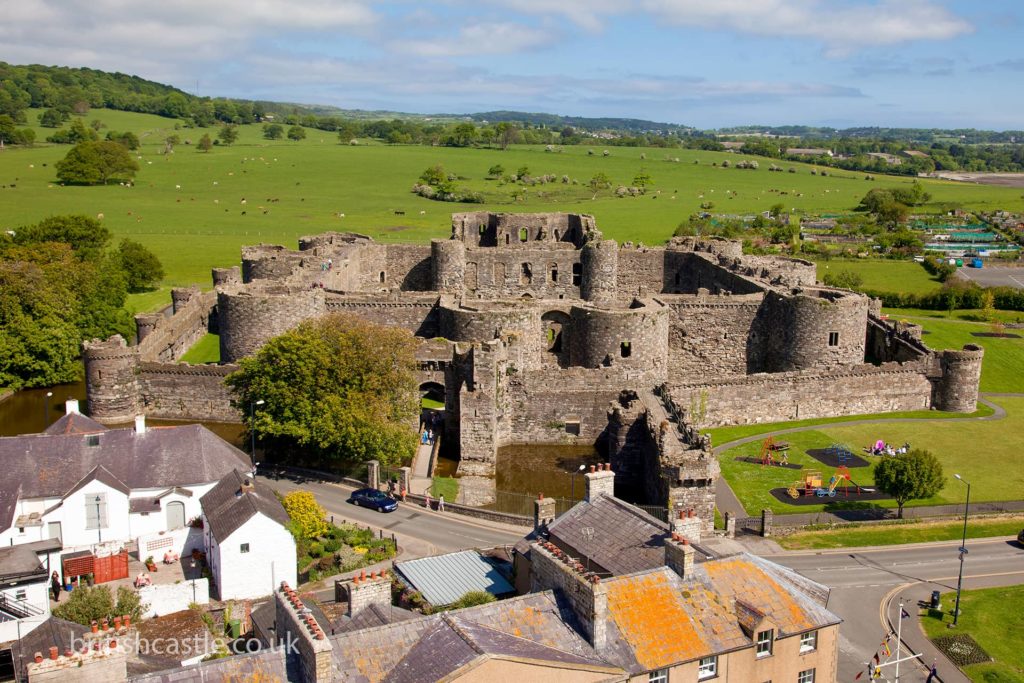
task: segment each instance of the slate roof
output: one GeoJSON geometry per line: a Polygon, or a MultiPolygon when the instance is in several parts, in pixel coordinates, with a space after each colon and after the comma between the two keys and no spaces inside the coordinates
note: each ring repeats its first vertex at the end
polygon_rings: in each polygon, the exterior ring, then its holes
{"type": "Polygon", "coordinates": [[[174,486],[152,497],[132,498],[129,501],[129,513],[144,513],[159,512],[161,509],[161,499],[168,495],[175,493],[187,497],[193,497],[192,491],[178,486],[174,486]]]}
{"type": "Polygon", "coordinates": [[[0,548],[0,580],[11,580],[17,578],[30,576],[39,573],[45,577],[47,572],[42,567],[36,552],[25,545],[16,545],[0,548]]]}
{"type": "MultiPolygon", "coordinates": [[[[353,617],[343,615],[330,623],[330,634],[346,633],[385,625],[401,621],[418,618],[420,614],[398,607],[394,606],[386,610],[375,604],[371,605],[353,617]]],[[[326,620],[322,623],[326,623],[330,620],[326,620]]]]}
{"type": "Polygon", "coordinates": [[[50,435],[85,434],[108,431],[107,427],[78,412],[71,412],[64,415],[46,428],[43,433],[50,435]]]}
{"type": "Polygon", "coordinates": [[[269,487],[261,482],[256,481],[247,473],[236,469],[226,475],[200,499],[203,511],[213,535],[221,543],[259,512],[283,526],[288,524],[289,518],[283,507],[269,487]],[[252,483],[252,488],[246,492],[242,490],[243,481],[252,483]]]}
{"type": "Polygon", "coordinates": [[[258,681],[262,683],[279,683],[302,680],[297,657],[293,657],[291,663],[286,656],[287,648],[277,648],[250,654],[238,655],[214,660],[187,667],[129,677],[128,681],[135,683],[220,683],[240,681],[258,681]]]}
{"type": "Polygon", "coordinates": [[[474,549],[395,563],[394,567],[413,588],[421,593],[428,602],[436,606],[448,605],[455,602],[469,591],[485,591],[497,596],[513,593],[514,588],[498,569],[492,559],[483,557],[474,549]]]}
{"type": "Polygon", "coordinates": [[[548,526],[550,540],[568,552],[586,557],[612,575],[622,575],[664,566],[664,540],[671,535],[669,525],[648,514],[637,507],[609,495],[600,495],[595,500],[580,502],[548,526]],[[586,528],[593,529],[593,535],[588,541],[582,531],[586,528]]]}
{"type": "Polygon", "coordinates": [[[218,480],[236,468],[250,469],[251,463],[248,456],[199,424],[169,427],[149,427],[141,434],[132,429],[114,429],[92,434],[39,434],[0,438],[0,471],[5,473],[0,479],[0,528],[10,527],[18,498],[63,497],[98,467],[102,466],[114,479],[131,489],[194,485],[218,480]]]}
{"type": "Polygon", "coordinates": [[[20,640],[11,642],[9,646],[12,654],[17,680],[22,681],[28,680],[26,668],[27,663],[33,661],[34,652],[40,652],[48,656],[50,646],[57,646],[60,653],[72,648],[75,639],[80,638],[87,629],[78,624],[51,616],[34,629],[20,640]]]}

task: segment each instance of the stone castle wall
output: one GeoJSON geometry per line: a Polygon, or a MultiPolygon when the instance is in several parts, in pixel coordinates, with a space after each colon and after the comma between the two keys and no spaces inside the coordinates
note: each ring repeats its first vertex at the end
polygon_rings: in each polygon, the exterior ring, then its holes
{"type": "Polygon", "coordinates": [[[279,287],[266,287],[258,289],[226,289],[218,292],[217,316],[220,333],[220,352],[222,362],[233,362],[253,353],[268,340],[293,328],[303,321],[323,315],[327,311],[323,291],[318,289],[279,287]]]}
{"type": "Polygon", "coordinates": [[[212,292],[203,293],[196,287],[186,289],[172,289],[173,306],[171,315],[148,315],[136,316],[138,335],[138,352],[141,358],[152,361],[171,362],[178,360],[185,352],[210,331],[211,313],[216,302],[216,294],[212,292]]]}
{"type": "Polygon", "coordinates": [[[763,293],[743,296],[683,295],[663,295],[659,298],[664,300],[670,311],[670,322],[668,344],[670,378],[674,381],[741,375],[762,370],[764,366],[764,340],[766,333],[763,317],[763,293]]]}
{"type": "Polygon", "coordinates": [[[144,362],[140,364],[137,380],[142,412],[156,418],[182,420],[204,420],[227,422],[238,422],[240,418],[239,411],[231,405],[232,394],[223,381],[226,376],[238,368],[233,365],[193,365],[177,363],[164,363],[144,362]]]}

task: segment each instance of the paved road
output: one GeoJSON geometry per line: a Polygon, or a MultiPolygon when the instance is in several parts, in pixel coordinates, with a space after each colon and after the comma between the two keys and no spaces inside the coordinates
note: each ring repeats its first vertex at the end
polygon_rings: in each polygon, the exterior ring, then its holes
{"type": "Polygon", "coordinates": [[[1024,269],[1014,268],[985,267],[981,269],[963,268],[957,270],[957,277],[977,284],[983,287],[1005,286],[1024,289],[1024,269]]]}
{"type": "Polygon", "coordinates": [[[395,534],[402,549],[402,560],[470,548],[481,548],[514,543],[527,533],[528,528],[479,522],[467,517],[430,511],[410,503],[402,505],[394,512],[385,514],[352,505],[346,502],[352,487],[295,477],[268,478],[260,476],[265,482],[282,493],[298,490],[311,491],[323,507],[339,522],[343,520],[353,521],[395,534]]]}
{"type": "MultiPolygon", "coordinates": [[[[958,541],[932,544],[883,548],[791,553],[765,556],[832,588],[829,608],[844,619],[840,632],[839,681],[851,681],[877,649],[886,632],[881,622],[880,607],[892,596],[892,623],[896,623],[899,595],[906,595],[912,604],[908,611],[913,611],[917,598],[934,590],[945,592],[955,590],[959,568],[958,541]]],[[[968,540],[969,553],[965,562],[965,588],[1024,583],[1024,547],[1006,539],[968,540]]],[[[919,681],[925,679],[921,669],[911,668],[912,676],[902,676],[902,681],[919,681]]],[[[957,680],[953,671],[944,672],[940,666],[940,673],[947,682],[957,680]]],[[[904,620],[903,630],[918,629],[916,621],[904,620]]],[[[930,655],[925,663],[930,665],[934,654],[930,655]]]]}

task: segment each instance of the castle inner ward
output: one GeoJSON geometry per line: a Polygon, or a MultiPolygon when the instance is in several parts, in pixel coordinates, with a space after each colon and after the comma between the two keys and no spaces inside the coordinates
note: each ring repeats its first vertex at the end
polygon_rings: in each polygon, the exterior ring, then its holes
{"type": "Polygon", "coordinates": [[[453,215],[451,236],[426,245],[382,244],[359,234],[328,233],[300,239],[298,251],[267,244],[243,248],[241,267],[213,269],[214,290],[176,289],[166,312],[137,317],[138,343],[130,346],[120,336],[86,343],[84,354],[90,415],[104,422],[130,421],[136,414],[175,419],[238,420],[222,378],[234,369],[233,363],[303,320],[336,311],[359,315],[376,323],[406,328],[421,340],[417,353],[422,385],[444,389],[444,441],[456,445],[462,486],[486,503],[498,447],[514,443],[598,443],[617,472],[616,491],[631,501],[695,510],[710,532],[719,465],[700,429],[721,425],[931,408],[967,412],[975,410],[983,351],[972,345],[956,351],[932,351],[923,344],[919,327],[882,320],[878,303],[861,294],[817,285],[814,263],[790,258],[742,255],[740,242],[716,239],[674,238],[664,247],[643,247],[604,239],[591,216],[571,214],[499,214],[478,212],[453,215]],[[193,366],[176,362],[189,347],[210,330],[220,334],[221,365],[193,366]]]}

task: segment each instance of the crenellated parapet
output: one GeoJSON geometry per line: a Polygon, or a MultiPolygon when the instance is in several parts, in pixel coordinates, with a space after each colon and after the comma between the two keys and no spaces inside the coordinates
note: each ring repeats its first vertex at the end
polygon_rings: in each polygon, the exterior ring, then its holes
{"type": "Polygon", "coordinates": [[[934,380],[933,405],[936,409],[955,412],[972,412],[976,410],[979,390],[984,349],[976,345],[970,344],[964,346],[962,350],[947,350],[935,353],[942,375],[934,380]]]}
{"type": "Polygon", "coordinates": [[[136,347],[130,347],[122,336],[115,335],[106,340],[94,339],[83,344],[83,360],[85,365],[87,410],[90,416],[95,420],[106,423],[130,422],[140,411],[140,392],[137,379],[141,361],[136,347]]]}

